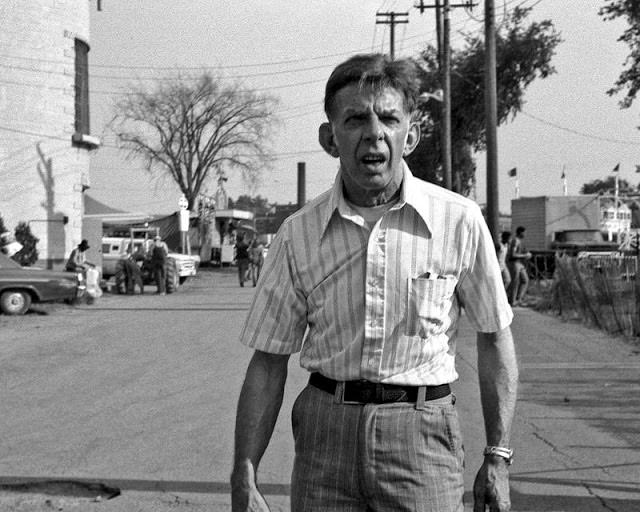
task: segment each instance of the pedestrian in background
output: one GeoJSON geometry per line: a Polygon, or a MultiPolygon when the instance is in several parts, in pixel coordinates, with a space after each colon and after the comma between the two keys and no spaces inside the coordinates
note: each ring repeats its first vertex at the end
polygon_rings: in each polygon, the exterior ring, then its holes
{"type": "Polygon", "coordinates": [[[504,286],[506,291],[508,291],[510,286],[511,280],[511,275],[507,265],[507,256],[509,251],[509,247],[511,239],[511,231],[503,231],[501,234],[501,238],[497,248],[497,255],[504,286]]]}
{"type": "Polygon", "coordinates": [[[325,111],[328,121],[319,128],[320,146],[340,163],[334,186],[287,219],[272,242],[240,340],[254,351],[238,401],[234,463],[231,479],[233,511],[265,511],[269,509],[257,483],[259,463],[269,442],[282,402],[290,355],[300,351],[300,364],[310,372],[309,382],[296,399],[292,413],[295,454],[291,490],[292,511],[370,511],[461,512],[463,508],[463,448],[456,407],[450,384],[458,378],[454,362],[458,325],[463,305],[468,323],[477,331],[479,385],[488,444],[474,484],[475,510],[504,512],[510,509],[508,473],[510,431],[515,405],[518,373],[510,325],[513,316],[507,300],[492,238],[476,202],[414,177],[403,160],[420,142],[417,103],[419,90],[418,69],[413,61],[374,54],[354,56],[333,70],[325,89],[325,111]]]}
{"type": "Polygon", "coordinates": [[[239,285],[244,288],[244,283],[247,279],[247,274],[249,267],[249,245],[245,242],[243,233],[238,233],[236,236],[235,252],[236,250],[236,262],[238,269],[239,285]]]}
{"type": "Polygon", "coordinates": [[[522,226],[518,226],[516,230],[516,236],[511,240],[508,253],[507,259],[511,280],[510,289],[508,294],[511,306],[522,306],[526,305],[525,298],[528,287],[529,280],[526,263],[531,257],[531,253],[527,250],[524,244],[525,233],[526,229],[522,226]]]}
{"type": "Polygon", "coordinates": [[[154,238],[154,242],[151,248],[151,252],[150,265],[157,288],[157,294],[166,295],[166,269],[168,252],[168,248],[165,242],[163,242],[160,236],[156,235],[154,238]]]}
{"type": "Polygon", "coordinates": [[[141,270],[136,261],[136,257],[129,252],[125,257],[123,263],[125,278],[125,286],[127,294],[135,294],[135,290],[136,284],[139,288],[140,294],[144,294],[144,285],[141,270]]]}
{"type": "Polygon", "coordinates": [[[250,272],[253,285],[255,287],[259,278],[261,270],[263,265],[264,259],[264,248],[263,244],[259,241],[257,237],[254,237],[249,248],[250,268],[250,272]]]}

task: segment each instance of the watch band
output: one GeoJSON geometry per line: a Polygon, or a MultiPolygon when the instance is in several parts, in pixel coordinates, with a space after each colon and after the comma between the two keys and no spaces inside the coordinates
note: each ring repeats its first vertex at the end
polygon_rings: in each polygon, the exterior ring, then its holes
{"type": "Polygon", "coordinates": [[[502,457],[507,463],[507,464],[511,465],[513,461],[513,450],[505,447],[495,446],[486,446],[483,453],[486,457],[488,455],[502,457]]]}

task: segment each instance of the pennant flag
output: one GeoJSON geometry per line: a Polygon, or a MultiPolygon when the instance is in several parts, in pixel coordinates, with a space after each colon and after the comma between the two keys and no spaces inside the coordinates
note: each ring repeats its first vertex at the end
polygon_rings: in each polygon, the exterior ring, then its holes
{"type": "Polygon", "coordinates": [[[619,163],[613,168],[613,172],[618,172],[620,167],[620,163],[619,163]]]}
{"type": "Polygon", "coordinates": [[[565,179],[566,177],[564,169],[562,172],[561,179],[565,179]]]}
{"type": "Polygon", "coordinates": [[[508,176],[511,177],[516,177],[517,175],[517,168],[514,167],[508,171],[508,176]]]}

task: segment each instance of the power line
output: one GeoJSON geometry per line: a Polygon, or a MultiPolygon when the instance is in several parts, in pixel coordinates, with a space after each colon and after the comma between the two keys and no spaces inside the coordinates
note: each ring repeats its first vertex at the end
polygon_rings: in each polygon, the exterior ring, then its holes
{"type": "Polygon", "coordinates": [[[566,127],[550,121],[545,120],[522,110],[521,111],[522,114],[541,123],[585,138],[618,144],[630,145],[635,146],[640,146],[640,142],[610,138],[596,135],[590,134],[566,127]]]}

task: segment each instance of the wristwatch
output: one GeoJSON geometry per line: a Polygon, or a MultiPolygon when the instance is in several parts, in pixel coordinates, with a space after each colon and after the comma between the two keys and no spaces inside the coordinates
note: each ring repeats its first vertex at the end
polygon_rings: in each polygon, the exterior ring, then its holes
{"type": "Polygon", "coordinates": [[[501,457],[506,461],[508,465],[511,465],[513,461],[513,450],[505,447],[495,446],[486,446],[483,453],[485,457],[488,455],[501,457]]]}

